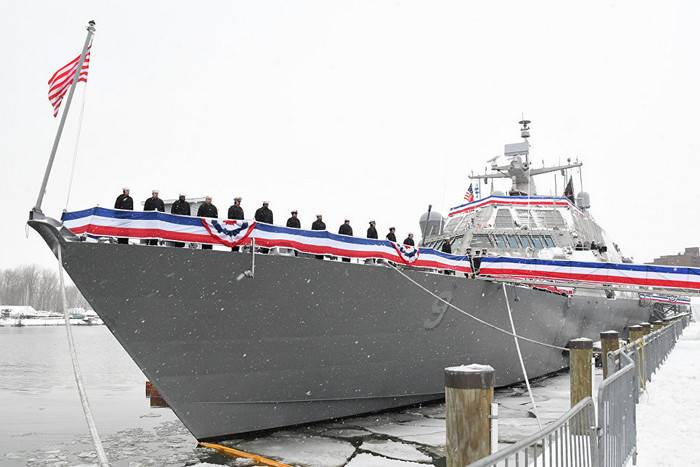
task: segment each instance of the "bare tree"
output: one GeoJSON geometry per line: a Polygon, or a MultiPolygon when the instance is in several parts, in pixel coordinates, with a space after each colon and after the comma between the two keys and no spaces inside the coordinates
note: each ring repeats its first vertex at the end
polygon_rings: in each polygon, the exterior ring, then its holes
{"type": "MultiPolygon", "coordinates": [[[[7,305],[29,305],[38,310],[62,311],[61,302],[60,287],[57,273],[53,270],[39,267],[32,264],[5,270],[0,270],[0,304],[7,305]]],[[[69,308],[79,307],[84,308],[89,308],[88,303],[75,286],[69,284],[66,288],[67,303],[69,308]]]]}

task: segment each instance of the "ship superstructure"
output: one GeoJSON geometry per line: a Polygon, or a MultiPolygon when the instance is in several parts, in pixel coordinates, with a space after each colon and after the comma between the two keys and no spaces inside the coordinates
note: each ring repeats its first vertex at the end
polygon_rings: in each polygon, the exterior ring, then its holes
{"type": "Polygon", "coordinates": [[[477,257],[485,255],[498,256],[508,255],[549,259],[556,258],[567,258],[619,262],[623,261],[619,248],[596,222],[590,212],[590,195],[585,191],[574,197],[573,190],[566,196],[558,197],[538,195],[534,178],[540,175],[580,168],[583,164],[577,161],[557,166],[534,168],[529,161],[530,145],[528,139],[530,135],[529,120],[521,120],[522,142],[505,145],[503,155],[492,159],[491,171],[483,174],[473,174],[468,177],[479,183],[483,181],[486,185],[496,179],[511,179],[512,187],[507,193],[495,191],[485,198],[472,201],[451,208],[446,220],[434,212],[430,217],[431,223],[422,222],[425,246],[439,248],[446,242],[450,243],[452,252],[456,254],[468,254],[477,257]],[[500,165],[495,161],[501,158],[506,159],[507,163],[500,165]]]}

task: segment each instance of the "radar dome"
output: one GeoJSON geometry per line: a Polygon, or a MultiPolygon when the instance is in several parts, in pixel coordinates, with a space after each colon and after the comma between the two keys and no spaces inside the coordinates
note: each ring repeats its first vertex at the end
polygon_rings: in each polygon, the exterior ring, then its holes
{"type": "Polygon", "coordinates": [[[433,235],[438,235],[442,233],[445,222],[444,217],[438,212],[430,210],[432,211],[425,212],[420,218],[419,223],[423,238],[433,235]]]}
{"type": "Polygon", "coordinates": [[[493,196],[505,196],[505,192],[498,190],[497,190],[492,193],[493,196]]]}

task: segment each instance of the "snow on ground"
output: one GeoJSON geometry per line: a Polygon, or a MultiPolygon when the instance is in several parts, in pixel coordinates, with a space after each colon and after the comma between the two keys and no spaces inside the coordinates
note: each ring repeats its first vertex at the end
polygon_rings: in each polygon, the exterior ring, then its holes
{"type": "Polygon", "coordinates": [[[637,411],[638,467],[663,466],[700,466],[700,457],[696,444],[700,436],[700,323],[696,322],[687,327],[666,361],[652,378],[646,392],[641,395],[637,411]]]}

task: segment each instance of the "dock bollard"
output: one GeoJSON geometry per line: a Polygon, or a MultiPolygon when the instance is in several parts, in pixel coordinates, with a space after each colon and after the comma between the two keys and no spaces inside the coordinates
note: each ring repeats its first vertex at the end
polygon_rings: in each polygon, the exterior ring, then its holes
{"type": "Polygon", "coordinates": [[[493,400],[495,375],[492,366],[473,364],[445,368],[446,436],[447,467],[462,467],[489,455],[491,450],[490,425],[491,404],[493,400]]]}
{"type": "Polygon", "coordinates": [[[571,407],[575,406],[581,400],[592,395],[592,351],[593,343],[591,339],[585,338],[580,338],[569,341],[568,347],[570,351],[570,397],[571,407]]]}
{"type": "Polygon", "coordinates": [[[609,373],[608,364],[608,353],[615,351],[619,349],[619,332],[612,330],[604,331],[600,333],[601,348],[602,352],[603,378],[607,378],[609,373]]]}

